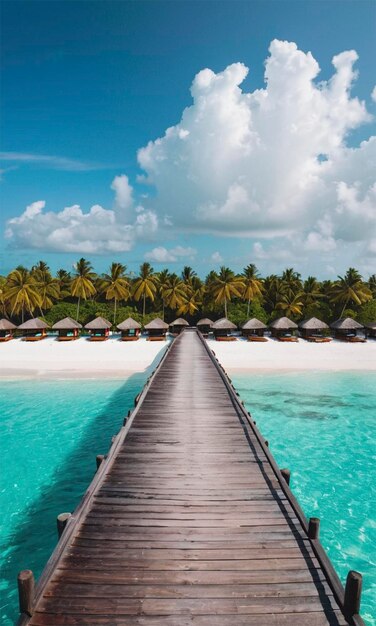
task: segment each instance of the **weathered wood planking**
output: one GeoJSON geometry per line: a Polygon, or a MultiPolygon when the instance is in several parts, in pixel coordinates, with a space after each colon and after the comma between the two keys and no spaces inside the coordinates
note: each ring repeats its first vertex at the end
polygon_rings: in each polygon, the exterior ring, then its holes
{"type": "Polygon", "coordinates": [[[363,623],[359,617],[345,619],[342,613],[343,589],[317,539],[307,538],[308,525],[262,438],[239,401],[226,376],[197,332],[186,330],[175,341],[143,392],[133,413],[117,437],[77,510],[73,514],[38,584],[32,616],[22,615],[19,624],[34,626],[86,625],[149,626],[338,626],[363,623]]]}

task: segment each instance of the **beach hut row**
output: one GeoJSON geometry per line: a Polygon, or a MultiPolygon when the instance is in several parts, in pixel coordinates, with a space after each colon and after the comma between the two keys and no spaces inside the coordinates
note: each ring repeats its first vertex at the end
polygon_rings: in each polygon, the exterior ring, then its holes
{"type": "MultiPolygon", "coordinates": [[[[313,317],[297,324],[285,316],[270,322],[269,328],[272,336],[280,341],[289,342],[298,342],[297,330],[300,336],[309,341],[320,343],[332,341],[328,334],[330,328],[334,332],[334,338],[351,342],[364,342],[365,338],[359,336],[357,331],[364,330],[365,337],[376,338],[376,322],[370,323],[364,326],[350,318],[339,319],[328,326],[325,322],[313,317]]],[[[25,341],[39,341],[47,336],[48,324],[39,318],[32,318],[18,327],[6,319],[0,320],[0,342],[8,341],[12,338],[14,329],[23,331],[25,341]]],[[[211,331],[217,341],[235,341],[236,337],[233,333],[237,330],[237,326],[225,317],[214,322],[208,318],[203,318],[197,322],[197,327],[206,337],[211,331]]],[[[158,341],[165,340],[168,329],[174,337],[179,334],[190,324],[182,318],[175,319],[170,325],[159,318],[155,318],[144,327],[150,341],[158,341]]],[[[71,341],[79,338],[82,325],[70,317],[66,317],[53,325],[51,330],[58,331],[58,341],[71,341]]],[[[257,342],[268,341],[265,336],[268,326],[256,318],[252,318],[241,326],[241,333],[248,341],[257,342]]],[[[91,341],[103,341],[109,338],[112,323],[102,317],[97,317],[83,327],[89,332],[91,341]]],[[[141,332],[141,324],[129,317],[117,326],[121,334],[121,341],[134,341],[139,339],[141,332]]]]}

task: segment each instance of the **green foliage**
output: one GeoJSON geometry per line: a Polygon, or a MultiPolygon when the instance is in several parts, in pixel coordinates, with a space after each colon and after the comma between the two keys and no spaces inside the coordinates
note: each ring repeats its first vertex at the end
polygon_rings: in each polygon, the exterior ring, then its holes
{"type": "Polygon", "coordinates": [[[356,320],[363,324],[367,324],[372,323],[376,321],[376,300],[374,299],[363,304],[360,310],[358,316],[356,320]]]}

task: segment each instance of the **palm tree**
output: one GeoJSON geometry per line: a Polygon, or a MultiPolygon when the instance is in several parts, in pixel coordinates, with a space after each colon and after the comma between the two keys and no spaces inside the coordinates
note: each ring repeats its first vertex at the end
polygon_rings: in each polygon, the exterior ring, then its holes
{"type": "Polygon", "coordinates": [[[71,280],[72,282],[71,274],[67,271],[63,269],[59,269],[56,274],[56,277],[58,281],[60,289],[60,298],[65,299],[71,295],[71,280]]]}
{"type": "Polygon", "coordinates": [[[321,290],[320,285],[316,278],[310,275],[304,282],[303,287],[301,294],[305,307],[313,304],[317,304],[318,299],[323,299],[324,295],[321,290]]]}
{"type": "Polygon", "coordinates": [[[7,300],[7,294],[6,279],[4,276],[0,276],[0,303],[2,311],[2,316],[6,318],[7,300]]]}
{"type": "Polygon", "coordinates": [[[94,283],[96,276],[92,269],[90,262],[82,258],[76,263],[75,268],[76,272],[71,284],[71,295],[78,298],[77,306],[76,321],[78,320],[80,304],[81,298],[85,300],[96,293],[96,289],[94,283]]]}
{"type": "Polygon", "coordinates": [[[373,298],[376,298],[376,274],[374,274],[370,276],[368,282],[368,286],[372,294],[373,298]]]}
{"type": "Polygon", "coordinates": [[[270,275],[264,279],[264,303],[266,308],[269,313],[271,313],[276,309],[277,303],[281,300],[282,296],[286,294],[287,290],[286,286],[278,276],[274,275],[270,275]]]}
{"type": "Polygon", "coordinates": [[[59,300],[60,294],[60,287],[58,279],[53,278],[48,267],[44,262],[41,262],[32,268],[31,274],[35,281],[41,298],[40,311],[43,317],[43,311],[51,308],[55,301],[59,300]]]}
{"type": "Polygon", "coordinates": [[[244,268],[242,275],[244,286],[243,297],[248,301],[247,310],[247,319],[249,316],[250,306],[251,300],[257,297],[260,298],[264,289],[263,286],[262,281],[259,276],[259,272],[254,264],[250,264],[244,268]]]}
{"type": "Polygon", "coordinates": [[[150,299],[153,303],[157,289],[157,279],[154,274],[154,270],[148,262],[144,262],[140,267],[140,274],[138,278],[136,278],[133,284],[133,293],[137,302],[143,297],[143,317],[145,316],[145,312],[146,298],[150,299]]]}
{"type": "Polygon", "coordinates": [[[165,305],[165,301],[163,296],[163,292],[168,282],[170,275],[170,273],[168,269],[164,269],[156,274],[156,279],[158,290],[158,292],[162,302],[162,318],[164,321],[165,305]]]}
{"type": "Polygon", "coordinates": [[[130,284],[125,275],[126,267],[120,263],[113,262],[109,270],[109,274],[104,274],[100,282],[100,291],[105,294],[107,300],[114,300],[114,313],[113,324],[116,325],[116,316],[117,302],[128,299],[130,295],[130,284]]]}
{"type": "Polygon", "coordinates": [[[191,284],[193,278],[197,276],[197,273],[189,266],[184,266],[181,276],[185,284],[191,284]]]}
{"type": "Polygon", "coordinates": [[[26,269],[22,268],[14,270],[8,275],[6,285],[6,298],[9,303],[11,311],[11,315],[21,313],[22,319],[22,324],[24,321],[25,308],[32,316],[36,308],[41,306],[42,301],[39,293],[37,284],[34,277],[26,269]]]}
{"type": "Polygon", "coordinates": [[[276,303],[276,309],[280,309],[284,312],[287,317],[294,316],[298,317],[301,316],[304,304],[301,292],[295,295],[288,292],[286,294],[282,295],[280,300],[276,303]]]}
{"type": "Polygon", "coordinates": [[[191,316],[195,314],[199,309],[202,304],[202,288],[197,290],[190,290],[186,292],[185,298],[179,308],[177,312],[178,315],[185,315],[187,314],[191,316]]]}
{"type": "Polygon", "coordinates": [[[282,272],[281,280],[286,289],[291,295],[296,293],[302,289],[301,275],[299,273],[295,272],[293,268],[287,268],[282,272]]]}
{"type": "Polygon", "coordinates": [[[178,309],[183,303],[185,299],[186,291],[185,284],[175,273],[168,278],[164,287],[162,291],[162,297],[167,307],[173,310],[178,309]]]}
{"type": "Polygon", "coordinates": [[[372,299],[372,292],[363,281],[359,272],[353,268],[349,268],[344,277],[338,276],[338,281],[333,285],[332,290],[331,301],[334,303],[344,304],[342,310],[340,317],[342,317],[345,310],[349,303],[351,302],[358,306],[372,299]]]}
{"type": "Polygon", "coordinates": [[[235,275],[233,271],[226,267],[222,266],[217,276],[213,281],[211,288],[216,304],[224,304],[225,317],[227,317],[227,303],[230,302],[233,296],[237,297],[241,297],[242,292],[244,289],[244,283],[241,277],[235,275]]]}

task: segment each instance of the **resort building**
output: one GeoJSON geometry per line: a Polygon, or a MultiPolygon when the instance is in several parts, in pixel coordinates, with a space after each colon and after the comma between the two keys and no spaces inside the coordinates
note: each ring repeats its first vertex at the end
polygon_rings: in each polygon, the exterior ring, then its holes
{"type": "Polygon", "coordinates": [[[308,341],[319,343],[330,342],[331,338],[324,334],[329,330],[329,326],[324,322],[315,317],[311,317],[311,318],[301,321],[298,326],[300,331],[301,336],[308,341]]]}
{"type": "Polygon", "coordinates": [[[294,334],[294,333],[298,327],[298,325],[287,317],[282,317],[277,319],[270,323],[269,328],[270,326],[272,336],[280,341],[289,342],[298,342],[298,338],[294,334]]]}
{"type": "Polygon", "coordinates": [[[237,330],[237,326],[232,322],[226,318],[222,318],[213,323],[212,329],[214,336],[217,341],[234,341],[238,338],[232,335],[232,331],[237,330]]]}
{"type": "Polygon", "coordinates": [[[4,318],[0,320],[0,342],[5,342],[10,340],[13,339],[13,330],[17,328],[14,324],[7,319],[4,318]]]}
{"type": "Polygon", "coordinates": [[[17,329],[24,332],[24,341],[38,341],[43,339],[47,337],[47,332],[48,324],[42,320],[38,318],[33,318],[20,325],[17,329]]]}
{"type": "Polygon", "coordinates": [[[121,341],[134,341],[138,340],[140,335],[141,329],[141,325],[136,321],[133,318],[129,317],[118,325],[117,324],[117,329],[121,330],[121,341]]]}
{"type": "Polygon", "coordinates": [[[79,333],[82,328],[82,325],[70,317],[67,317],[57,322],[52,326],[52,330],[58,330],[58,341],[70,341],[75,340],[79,338],[79,333]]]}
{"type": "Polygon", "coordinates": [[[84,328],[90,332],[90,336],[89,341],[106,341],[109,337],[110,329],[112,325],[109,321],[104,318],[99,316],[92,321],[86,324],[84,328]]]}
{"type": "Polygon", "coordinates": [[[144,326],[144,330],[148,333],[148,340],[153,341],[160,341],[166,339],[166,334],[169,328],[168,324],[159,318],[156,318],[144,326]]]}
{"type": "Polygon", "coordinates": [[[177,319],[170,323],[170,332],[175,336],[179,335],[184,329],[185,327],[189,326],[189,324],[185,319],[181,318],[177,318],[177,319]]]}
{"type": "Polygon", "coordinates": [[[208,318],[203,318],[198,321],[196,325],[199,331],[205,336],[207,336],[211,330],[213,325],[213,321],[208,318]]]}
{"type": "Polygon", "coordinates": [[[330,328],[334,330],[334,334],[335,338],[344,341],[352,342],[357,343],[366,341],[366,339],[358,336],[358,332],[364,329],[363,325],[351,318],[347,317],[348,318],[341,318],[330,324],[330,328]]]}
{"type": "Polygon", "coordinates": [[[263,336],[266,330],[267,330],[267,326],[261,321],[256,318],[252,318],[243,324],[241,328],[242,332],[242,335],[248,339],[248,341],[259,342],[263,342],[267,341],[267,338],[263,336]]]}

